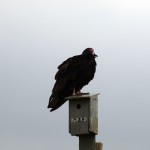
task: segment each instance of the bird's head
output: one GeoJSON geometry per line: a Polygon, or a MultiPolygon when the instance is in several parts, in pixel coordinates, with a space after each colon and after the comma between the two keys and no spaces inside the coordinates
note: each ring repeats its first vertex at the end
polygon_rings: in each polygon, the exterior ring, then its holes
{"type": "Polygon", "coordinates": [[[92,48],[86,48],[82,53],[82,55],[93,55],[95,57],[99,57],[94,53],[94,49],[92,48]]]}

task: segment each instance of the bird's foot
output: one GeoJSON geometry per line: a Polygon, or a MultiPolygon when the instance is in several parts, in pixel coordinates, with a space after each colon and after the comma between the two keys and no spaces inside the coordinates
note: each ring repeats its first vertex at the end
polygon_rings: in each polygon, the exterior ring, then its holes
{"type": "Polygon", "coordinates": [[[83,93],[79,91],[80,92],[75,93],[74,96],[76,96],[87,95],[91,93],[83,93]]]}
{"type": "Polygon", "coordinates": [[[82,93],[82,95],[89,95],[91,93],[82,93]]]}

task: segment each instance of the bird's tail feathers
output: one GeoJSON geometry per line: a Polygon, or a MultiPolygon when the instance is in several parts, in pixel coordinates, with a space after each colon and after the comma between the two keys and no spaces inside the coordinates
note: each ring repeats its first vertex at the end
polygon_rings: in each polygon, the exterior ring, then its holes
{"type": "Polygon", "coordinates": [[[50,96],[52,97],[49,98],[49,103],[47,107],[48,108],[53,108],[50,110],[51,112],[55,110],[61,106],[67,101],[63,99],[65,98],[61,98],[57,96],[55,97],[50,96]]]}

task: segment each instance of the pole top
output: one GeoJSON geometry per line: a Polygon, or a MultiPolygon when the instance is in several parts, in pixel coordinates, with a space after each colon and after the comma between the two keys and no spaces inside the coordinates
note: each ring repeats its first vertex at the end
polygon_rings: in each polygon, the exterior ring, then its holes
{"type": "Polygon", "coordinates": [[[80,99],[81,99],[85,98],[83,99],[88,98],[94,97],[100,95],[100,93],[92,94],[88,93],[90,94],[84,94],[77,96],[79,95],[77,95],[66,97],[64,98],[67,100],[80,99]]]}

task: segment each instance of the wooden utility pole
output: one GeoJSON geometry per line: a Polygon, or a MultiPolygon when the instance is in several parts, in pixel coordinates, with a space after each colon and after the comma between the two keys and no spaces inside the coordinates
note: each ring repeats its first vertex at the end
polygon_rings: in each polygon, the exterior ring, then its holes
{"type": "Polygon", "coordinates": [[[69,133],[73,136],[79,136],[79,150],[102,150],[102,144],[98,143],[95,142],[95,137],[98,133],[98,97],[99,93],[97,94],[92,94],[94,95],[87,94],[89,95],[73,96],[68,97],[65,99],[69,99],[69,133]]]}
{"type": "Polygon", "coordinates": [[[96,145],[96,150],[102,150],[102,148],[103,144],[101,142],[97,142],[96,145]]]}

